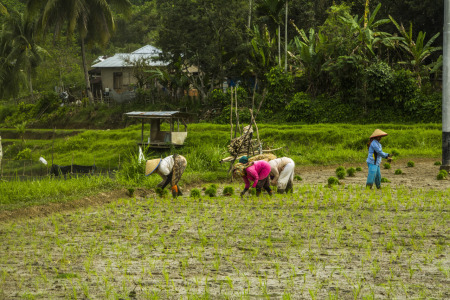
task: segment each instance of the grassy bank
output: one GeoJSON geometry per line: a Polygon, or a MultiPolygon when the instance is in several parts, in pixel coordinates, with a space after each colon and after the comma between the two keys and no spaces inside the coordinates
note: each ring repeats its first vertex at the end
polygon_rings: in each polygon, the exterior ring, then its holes
{"type": "MultiPolygon", "coordinates": [[[[282,148],[274,152],[278,157],[287,156],[292,158],[298,167],[316,165],[331,165],[348,163],[355,164],[364,164],[367,153],[366,142],[376,127],[386,131],[389,135],[382,140],[384,152],[399,152],[399,158],[430,158],[441,160],[441,124],[400,125],[396,124],[355,125],[343,124],[290,125],[258,124],[259,134],[265,149],[282,148]]],[[[113,183],[127,187],[137,187],[154,188],[160,179],[157,175],[144,177],[144,164],[138,162],[138,149],[135,142],[140,141],[141,125],[134,125],[123,129],[111,130],[86,130],[74,135],[66,131],[53,139],[31,139],[23,143],[18,139],[8,139],[8,146],[4,147],[5,158],[11,158],[23,148],[30,148],[33,161],[42,156],[50,162],[52,157],[55,164],[62,165],[78,164],[83,165],[95,165],[101,169],[114,170],[117,180],[113,183]]],[[[228,178],[229,163],[220,164],[219,161],[229,155],[226,149],[230,139],[230,126],[201,123],[189,125],[185,147],[164,151],[150,150],[145,155],[147,159],[167,156],[175,152],[185,156],[188,162],[187,168],[180,184],[184,185],[223,181],[228,178]]],[[[90,178],[81,180],[55,183],[51,181],[27,182],[4,182],[0,184],[3,198],[8,197],[7,204],[21,202],[28,206],[31,198],[40,201],[58,201],[65,198],[65,184],[69,186],[74,195],[88,187],[90,178]],[[19,190],[27,191],[23,192],[13,192],[19,190]],[[46,191],[55,191],[50,194],[46,191]]],[[[48,130],[44,130],[41,136],[49,136],[48,130]]],[[[148,133],[150,129],[148,123],[144,131],[148,133]]],[[[163,124],[162,129],[167,131],[168,125],[163,124]]],[[[104,183],[99,183],[100,190],[104,183]]],[[[254,137],[258,136],[255,129],[254,137]]],[[[15,137],[10,132],[9,137],[15,137]]]]}

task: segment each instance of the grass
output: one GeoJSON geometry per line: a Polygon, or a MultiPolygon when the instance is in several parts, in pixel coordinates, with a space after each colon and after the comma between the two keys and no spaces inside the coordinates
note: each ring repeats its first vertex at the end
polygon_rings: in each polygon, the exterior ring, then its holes
{"type": "MultiPolygon", "coordinates": [[[[55,131],[55,141],[42,139],[30,139],[24,144],[17,140],[13,143],[3,147],[4,159],[14,158],[14,152],[26,147],[32,150],[32,159],[36,161],[34,175],[43,168],[37,161],[41,155],[50,163],[53,155],[54,164],[65,165],[75,164],[88,165],[96,164],[99,169],[108,170],[115,170],[116,181],[97,178],[92,180],[53,181],[49,179],[38,181],[15,182],[1,183],[0,188],[1,196],[0,209],[11,209],[49,202],[68,201],[73,198],[114,186],[136,189],[140,187],[152,189],[161,181],[157,175],[144,176],[144,164],[138,160],[138,153],[136,143],[140,138],[141,125],[134,125],[118,130],[97,130],[55,131]]],[[[390,135],[382,139],[383,150],[404,159],[410,157],[423,157],[438,158],[441,154],[441,127],[437,124],[398,125],[394,124],[361,125],[333,124],[301,125],[291,124],[287,125],[259,124],[259,130],[265,148],[283,148],[275,152],[278,157],[287,156],[293,158],[297,166],[359,163],[365,161],[367,153],[366,142],[373,128],[384,128],[390,135]]],[[[228,163],[220,164],[219,160],[229,155],[226,149],[229,139],[229,126],[203,123],[190,124],[188,138],[184,147],[165,151],[148,150],[145,155],[147,159],[166,156],[175,152],[185,156],[188,162],[186,171],[181,180],[180,185],[198,185],[228,181],[228,163]]],[[[53,131],[32,129],[28,133],[37,138],[53,137],[53,131]]],[[[5,135],[16,139],[14,131],[6,129],[5,135]]],[[[21,175],[24,164],[19,161],[17,165],[21,175]]],[[[346,176],[345,170],[338,175],[341,179],[346,176]]],[[[146,123],[144,129],[147,133],[150,127],[146,123]]],[[[15,166],[14,161],[9,161],[8,166],[15,166]]],[[[168,124],[163,124],[162,129],[166,131],[168,124]]]]}
{"type": "MultiPolygon", "coordinates": [[[[386,124],[354,125],[344,124],[289,125],[277,124],[258,124],[263,147],[272,149],[283,147],[275,152],[278,157],[286,156],[291,157],[297,165],[325,165],[347,163],[357,163],[365,160],[367,153],[366,143],[374,128],[382,128],[390,134],[382,140],[383,151],[393,153],[402,158],[415,157],[437,158],[441,156],[441,124],[420,124],[408,125],[386,124]]],[[[62,165],[72,164],[90,165],[94,163],[101,168],[106,169],[110,166],[118,167],[120,161],[125,164],[131,153],[137,153],[136,142],[140,140],[141,125],[133,125],[123,129],[105,130],[64,131],[58,132],[54,141],[44,139],[52,136],[48,130],[33,130],[31,134],[37,136],[22,146],[32,149],[35,161],[41,155],[50,162],[53,154],[55,164],[62,165]]],[[[223,165],[219,164],[219,160],[229,155],[225,148],[230,139],[229,130],[229,125],[222,125],[203,123],[189,124],[187,140],[184,147],[176,150],[161,151],[153,150],[148,152],[147,156],[151,158],[165,156],[175,151],[188,159],[188,169],[200,172],[206,170],[218,172],[228,169],[223,165]]],[[[19,149],[20,140],[14,140],[17,149],[11,146],[11,151],[5,148],[5,159],[11,159],[19,149]]],[[[149,125],[145,124],[144,129],[145,134],[149,132],[149,125]]],[[[166,131],[169,125],[164,123],[161,129],[166,131]]],[[[10,133],[11,137],[17,138],[10,133]]]]}
{"type": "MultiPolygon", "coordinates": [[[[92,298],[99,299],[122,298],[154,299],[181,298],[303,298],[326,299],[430,298],[443,299],[449,296],[448,230],[450,191],[428,191],[402,188],[392,189],[388,186],[381,191],[367,190],[362,186],[338,185],[328,188],[323,186],[299,185],[294,194],[258,198],[250,196],[183,198],[172,199],[148,198],[141,200],[126,197],[97,209],[85,208],[66,215],[56,214],[43,218],[0,224],[1,235],[0,252],[7,254],[0,257],[0,294],[7,298],[18,297],[34,299],[65,298],[79,299],[92,298]]],[[[236,195],[240,189],[235,184],[236,195]]]]}
{"type": "Polygon", "coordinates": [[[85,196],[96,194],[102,191],[114,189],[119,186],[115,180],[105,176],[81,176],[67,179],[55,179],[50,177],[40,180],[16,181],[16,180],[0,182],[0,210],[12,210],[30,206],[55,202],[65,202],[74,199],[79,199],[85,196]]]}

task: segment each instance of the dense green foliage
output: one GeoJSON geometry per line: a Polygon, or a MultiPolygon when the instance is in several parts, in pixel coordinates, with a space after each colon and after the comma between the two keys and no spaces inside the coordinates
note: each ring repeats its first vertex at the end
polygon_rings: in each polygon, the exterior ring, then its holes
{"type": "MultiPolygon", "coordinates": [[[[99,55],[133,51],[145,44],[152,44],[163,50],[163,59],[170,63],[166,69],[146,74],[150,77],[159,79],[172,96],[164,96],[156,90],[138,90],[137,102],[150,97],[153,109],[175,109],[184,108],[196,112],[209,121],[227,124],[230,110],[229,91],[215,90],[225,81],[239,82],[239,108],[243,121],[249,118],[247,107],[257,106],[263,100],[259,118],[265,120],[312,123],[335,122],[356,122],[365,123],[403,121],[438,122],[441,115],[441,93],[438,80],[441,70],[441,25],[443,18],[442,2],[409,0],[395,1],[291,1],[287,12],[284,0],[236,0],[231,2],[218,0],[134,1],[121,0],[97,2],[105,4],[97,10],[94,2],[89,2],[90,7],[78,6],[82,1],[72,1],[77,11],[68,8],[69,2],[60,1],[61,6],[48,5],[48,0],[35,1],[2,2],[7,9],[1,18],[3,28],[0,40],[3,44],[0,83],[0,91],[4,99],[15,99],[38,92],[47,93],[55,89],[69,91],[70,99],[86,101],[90,93],[86,67],[99,55]],[[199,93],[198,99],[187,99],[181,91],[194,87],[199,93]],[[52,41],[43,33],[52,29],[63,38],[52,41]],[[198,67],[200,72],[187,76],[184,69],[192,65],[198,67]],[[285,25],[285,12],[291,22],[285,25]]],[[[71,112],[62,110],[57,118],[62,119],[71,112]]],[[[7,111],[2,107],[0,117],[7,111]]]]}

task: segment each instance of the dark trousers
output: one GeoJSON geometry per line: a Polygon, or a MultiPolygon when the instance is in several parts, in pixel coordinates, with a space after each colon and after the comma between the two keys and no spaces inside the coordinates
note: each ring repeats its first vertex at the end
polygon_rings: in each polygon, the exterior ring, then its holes
{"type": "Polygon", "coordinates": [[[271,192],[269,176],[264,179],[258,181],[256,188],[256,191],[260,193],[262,189],[266,190],[269,194],[271,192]]]}

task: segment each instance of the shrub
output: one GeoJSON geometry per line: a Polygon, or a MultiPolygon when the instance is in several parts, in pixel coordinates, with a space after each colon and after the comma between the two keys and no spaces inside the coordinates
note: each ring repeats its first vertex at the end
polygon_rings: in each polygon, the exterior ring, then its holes
{"type": "Polygon", "coordinates": [[[25,148],[19,152],[15,158],[15,160],[31,160],[32,158],[31,149],[27,148],[25,148]]]}
{"type": "Polygon", "coordinates": [[[234,195],[234,188],[230,186],[226,186],[225,188],[224,186],[223,195],[226,196],[230,196],[234,195]]]}
{"type": "Polygon", "coordinates": [[[389,163],[385,163],[384,165],[384,169],[390,169],[391,168],[391,164],[389,163]]]}
{"type": "Polygon", "coordinates": [[[403,173],[401,169],[397,169],[396,171],[395,169],[395,175],[401,175],[403,173]]]}
{"type": "Polygon", "coordinates": [[[408,161],[407,163],[407,167],[414,167],[415,165],[416,164],[412,161],[408,161]]]}
{"type": "Polygon", "coordinates": [[[346,174],[345,170],[340,170],[336,172],[337,177],[340,179],[344,179],[346,174]]]}
{"type": "Polygon", "coordinates": [[[382,177],[381,180],[382,183],[387,183],[391,182],[391,181],[384,177],[382,177]]]}
{"type": "Polygon", "coordinates": [[[328,186],[337,185],[339,184],[339,180],[335,177],[329,177],[328,180],[328,186]]]}
{"type": "Polygon", "coordinates": [[[434,164],[434,165],[439,166],[441,165],[441,162],[440,161],[436,161],[434,164]]]}
{"type": "Polygon", "coordinates": [[[356,169],[352,167],[348,168],[346,171],[348,176],[350,177],[354,177],[356,172],[356,169]]]}
{"type": "Polygon", "coordinates": [[[443,180],[447,178],[448,172],[445,170],[440,170],[437,176],[437,180],[443,180]]]}
{"type": "Polygon", "coordinates": [[[201,197],[201,193],[199,189],[195,188],[191,190],[190,193],[190,197],[195,198],[199,198],[201,197]]]}
{"type": "Polygon", "coordinates": [[[360,167],[356,167],[356,171],[358,172],[362,171],[362,168],[360,167]]]}
{"type": "Polygon", "coordinates": [[[217,193],[217,188],[215,184],[213,184],[209,186],[205,191],[205,195],[207,195],[211,197],[215,197],[217,193]]]}

